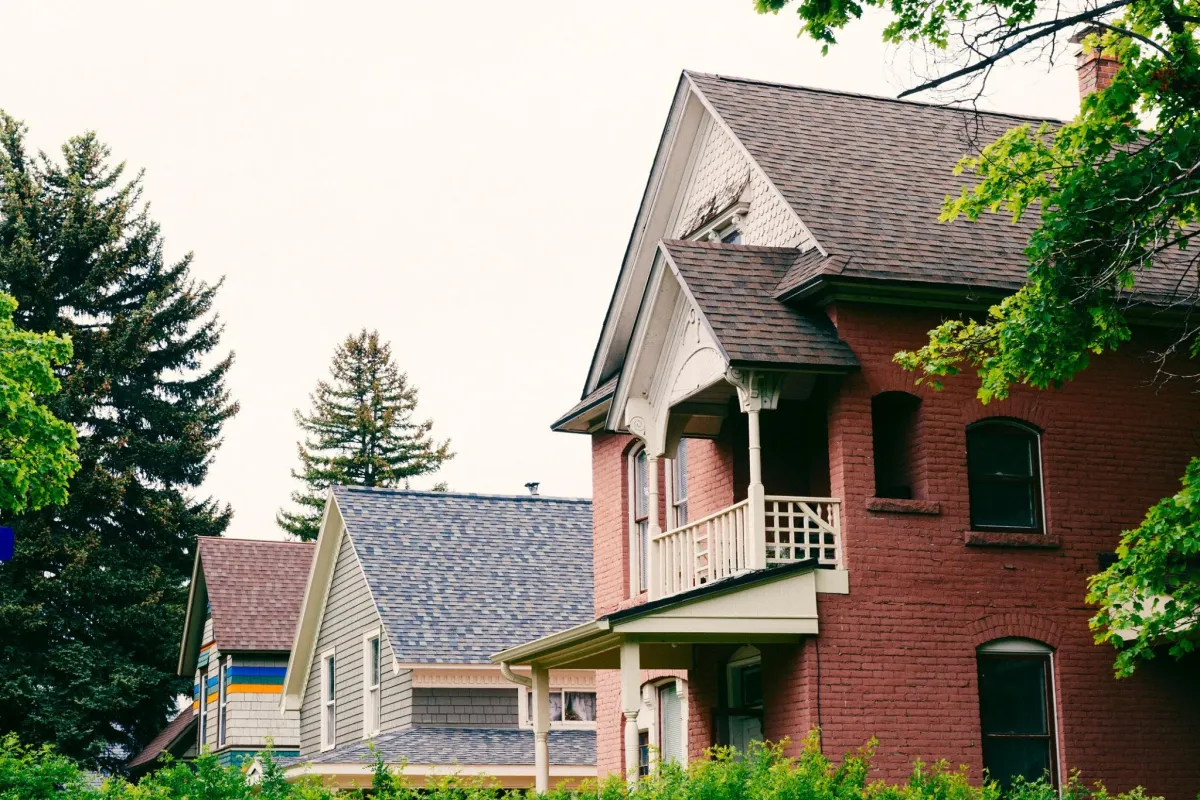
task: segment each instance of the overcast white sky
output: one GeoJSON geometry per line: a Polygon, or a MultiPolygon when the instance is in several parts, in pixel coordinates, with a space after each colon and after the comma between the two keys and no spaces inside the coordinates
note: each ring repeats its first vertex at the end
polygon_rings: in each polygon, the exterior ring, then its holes
{"type": "MultiPolygon", "coordinates": [[[[378,327],[421,392],[421,410],[459,454],[440,476],[456,491],[522,493],[525,481],[540,480],[544,495],[590,496],[590,463],[587,437],[550,433],[548,424],[577,400],[679,72],[682,68],[892,96],[910,83],[906,60],[881,46],[877,20],[858,25],[827,58],[797,34],[795,15],[757,16],[749,0],[611,0],[601,3],[530,0],[442,2],[316,2],[113,0],[0,0],[0,107],[29,124],[34,146],[54,150],[68,135],[95,129],[118,157],[146,171],[146,190],[172,256],[193,250],[198,277],[227,280],[217,302],[236,361],[229,386],[241,406],[202,490],[234,505],[230,536],[279,537],[273,514],[291,490],[296,438],[291,409],[305,406],[339,339],[362,326],[378,327]]],[[[1013,67],[997,77],[987,107],[1024,113],[1071,116],[1077,100],[1070,64],[1053,72],[1013,67]]]]}

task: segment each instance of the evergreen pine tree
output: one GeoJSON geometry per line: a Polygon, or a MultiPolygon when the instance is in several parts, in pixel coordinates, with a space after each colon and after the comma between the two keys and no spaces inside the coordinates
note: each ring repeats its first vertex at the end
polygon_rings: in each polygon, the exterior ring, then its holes
{"type": "Polygon", "coordinates": [[[331,379],[320,381],[311,397],[312,411],[307,415],[295,411],[296,422],[307,436],[298,446],[301,468],[291,474],[305,485],[291,495],[299,510],[278,512],[277,520],[280,527],[303,540],[315,540],[329,487],[336,484],[372,487],[389,487],[407,483],[407,479],[433,473],[452,456],[449,440],[438,442],[431,437],[432,421],[414,422],[418,391],[394,363],[389,343],[381,342],[377,331],[364,330],[348,336],[337,348],[331,366],[331,379]]]}
{"type": "Polygon", "coordinates": [[[54,743],[64,754],[109,767],[153,738],[189,681],[175,676],[178,644],[196,537],[221,534],[231,517],[228,507],[188,494],[204,477],[224,423],[237,411],[224,386],[232,356],[215,355],[221,328],[212,308],[216,288],[189,277],[190,255],[172,264],[164,260],[162,235],[142,199],[141,176],[125,178],[123,164],[111,165],[107,148],[90,132],[63,145],[61,161],[25,152],[23,125],[0,112],[0,287],[19,302],[14,321],[23,329],[70,335],[75,356],[57,370],[61,392],[43,399],[50,411],[77,429],[79,470],[70,482],[68,505],[0,517],[0,523],[16,528],[16,558],[0,567],[0,730],[13,730],[27,743],[54,743]]]}

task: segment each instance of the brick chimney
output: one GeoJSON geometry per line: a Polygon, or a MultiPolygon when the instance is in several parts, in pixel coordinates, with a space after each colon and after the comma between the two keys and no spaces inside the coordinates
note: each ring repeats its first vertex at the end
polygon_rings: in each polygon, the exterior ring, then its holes
{"type": "Polygon", "coordinates": [[[1108,88],[1112,83],[1118,68],[1118,61],[1114,56],[1104,54],[1097,48],[1086,54],[1081,44],[1084,38],[1092,33],[1098,33],[1099,29],[1095,27],[1087,27],[1074,34],[1069,42],[1080,46],[1076,56],[1076,63],[1079,91],[1081,99],[1095,92],[1108,88]]]}

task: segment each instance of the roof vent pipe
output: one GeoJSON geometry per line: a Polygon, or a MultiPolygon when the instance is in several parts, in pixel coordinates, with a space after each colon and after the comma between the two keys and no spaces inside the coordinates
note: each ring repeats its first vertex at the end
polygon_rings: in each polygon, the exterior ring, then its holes
{"type": "Polygon", "coordinates": [[[530,496],[539,496],[539,490],[540,482],[532,481],[524,484],[525,488],[529,491],[530,496]]]}

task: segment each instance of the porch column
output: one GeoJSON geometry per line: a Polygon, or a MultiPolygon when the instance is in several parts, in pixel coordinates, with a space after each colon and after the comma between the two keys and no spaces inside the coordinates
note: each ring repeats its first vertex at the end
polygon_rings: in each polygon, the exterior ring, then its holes
{"type": "Polygon", "coordinates": [[[646,574],[648,597],[652,601],[661,595],[662,580],[659,555],[655,540],[662,532],[659,515],[659,466],[661,455],[647,448],[647,472],[648,506],[647,534],[648,540],[646,555],[646,574]]]}
{"type": "Polygon", "coordinates": [[[624,735],[626,776],[629,783],[635,783],[639,776],[639,734],[637,719],[641,704],[641,691],[640,644],[635,640],[631,641],[627,639],[622,641],[620,648],[621,697],[625,728],[624,735]]]}
{"type": "Polygon", "coordinates": [[[550,727],[549,694],[549,670],[533,665],[531,669],[532,683],[531,689],[533,700],[532,719],[535,742],[535,790],[540,793],[548,792],[550,787],[549,768],[548,735],[550,727]]]}
{"type": "Polygon", "coordinates": [[[747,568],[753,570],[766,568],[766,543],[765,492],[762,479],[760,422],[760,410],[753,406],[747,411],[748,426],[749,483],[747,494],[748,504],[748,528],[746,562],[747,568]]]}

